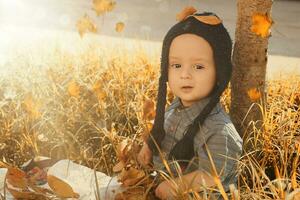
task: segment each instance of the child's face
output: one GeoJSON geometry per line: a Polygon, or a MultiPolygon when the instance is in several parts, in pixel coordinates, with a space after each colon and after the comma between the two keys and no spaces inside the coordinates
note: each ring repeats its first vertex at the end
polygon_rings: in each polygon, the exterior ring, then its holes
{"type": "Polygon", "coordinates": [[[181,99],[182,104],[186,107],[190,106],[197,101],[203,98],[207,97],[212,90],[215,84],[216,80],[216,71],[213,58],[213,51],[211,47],[208,42],[201,37],[193,34],[183,34],[176,37],[172,42],[170,47],[169,56],[168,78],[168,82],[170,89],[175,95],[181,99]]]}

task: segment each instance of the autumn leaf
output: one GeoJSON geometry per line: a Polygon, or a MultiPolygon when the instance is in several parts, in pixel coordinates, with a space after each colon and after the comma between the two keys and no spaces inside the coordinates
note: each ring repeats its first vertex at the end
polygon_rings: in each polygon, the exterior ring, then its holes
{"type": "Polygon", "coordinates": [[[110,12],[111,11],[115,8],[116,2],[112,0],[93,0],[93,8],[95,11],[97,15],[98,16],[99,16],[106,13],[106,12],[110,12]]]}
{"type": "Polygon", "coordinates": [[[68,84],[68,91],[69,95],[76,97],[79,97],[80,93],[80,88],[78,84],[73,80],[68,84]]]}
{"type": "Polygon", "coordinates": [[[188,17],[188,16],[193,14],[198,11],[192,6],[187,6],[189,7],[185,7],[181,12],[176,15],[176,20],[178,21],[182,21],[188,17]]]}
{"type": "Polygon", "coordinates": [[[18,188],[25,189],[28,187],[28,182],[26,178],[26,173],[23,171],[15,167],[9,167],[6,175],[6,179],[8,183],[14,187],[18,188]]]}
{"type": "Polygon", "coordinates": [[[107,96],[107,95],[103,90],[101,86],[101,82],[99,81],[97,81],[97,82],[93,84],[92,89],[93,91],[96,95],[99,101],[103,101],[107,96]]]}
{"type": "Polygon", "coordinates": [[[125,165],[124,161],[121,160],[120,162],[116,164],[113,168],[113,172],[120,172],[125,166],[125,165]]]}
{"type": "Polygon", "coordinates": [[[143,118],[146,119],[151,120],[155,118],[156,113],[154,107],[154,102],[150,99],[148,99],[144,101],[143,106],[143,118]]]}
{"type": "Polygon", "coordinates": [[[2,161],[0,161],[0,168],[8,168],[10,166],[8,164],[2,161]]]}
{"type": "Polygon", "coordinates": [[[115,28],[116,32],[120,33],[121,32],[124,30],[125,24],[123,22],[119,22],[117,23],[115,28]]]}
{"type": "Polygon", "coordinates": [[[96,33],[97,31],[97,27],[93,22],[90,17],[89,17],[86,13],[83,17],[78,20],[76,25],[79,33],[82,38],[84,34],[88,32],[96,33]]]}
{"type": "Polygon", "coordinates": [[[75,193],[70,185],[62,180],[54,176],[50,175],[48,175],[47,178],[48,184],[55,194],[62,198],[79,198],[79,194],[75,193]]]}
{"type": "Polygon", "coordinates": [[[31,115],[31,117],[35,119],[41,116],[41,115],[40,111],[39,113],[40,105],[36,100],[35,101],[31,94],[27,94],[23,102],[24,107],[27,112],[31,115]]]}
{"type": "Polygon", "coordinates": [[[121,160],[126,161],[128,157],[127,152],[128,152],[130,147],[129,145],[129,141],[126,139],[124,140],[117,145],[116,153],[118,158],[120,159],[118,160],[121,160]]]}
{"type": "Polygon", "coordinates": [[[261,94],[259,90],[257,88],[253,88],[249,90],[247,91],[249,92],[247,92],[250,99],[250,100],[254,102],[255,101],[256,101],[261,98],[261,94]]]}
{"type": "Polygon", "coordinates": [[[39,194],[37,194],[28,190],[29,191],[23,191],[15,189],[8,187],[7,188],[8,190],[11,195],[16,199],[24,199],[31,200],[38,199],[42,199],[43,198],[38,198],[42,196],[39,194]]]}
{"type": "Polygon", "coordinates": [[[270,32],[269,30],[273,23],[272,19],[266,14],[254,14],[252,17],[252,22],[251,31],[258,35],[259,35],[264,38],[268,36],[269,36],[270,32]]]}
{"type": "Polygon", "coordinates": [[[122,171],[118,176],[118,180],[125,186],[130,186],[134,185],[138,182],[143,178],[145,177],[145,172],[141,170],[136,169],[132,167],[130,167],[127,171],[124,167],[122,171]]]}
{"type": "Polygon", "coordinates": [[[208,24],[213,25],[217,25],[223,22],[221,21],[223,20],[221,20],[217,17],[213,15],[209,15],[211,16],[193,16],[193,17],[202,22],[208,24]]]}

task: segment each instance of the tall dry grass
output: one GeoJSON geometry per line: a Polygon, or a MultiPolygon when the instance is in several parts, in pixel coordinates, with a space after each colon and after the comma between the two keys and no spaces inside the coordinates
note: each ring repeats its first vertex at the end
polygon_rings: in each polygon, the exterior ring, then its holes
{"type": "MultiPolygon", "coordinates": [[[[45,54],[20,54],[10,63],[6,67],[14,68],[14,73],[10,76],[2,76],[0,82],[0,156],[8,162],[18,166],[35,156],[42,155],[60,159],[67,158],[86,166],[103,172],[109,175],[113,175],[112,168],[117,162],[115,149],[117,144],[124,138],[135,139],[140,142],[142,134],[147,133],[149,121],[143,118],[143,103],[149,99],[155,101],[157,92],[157,84],[159,72],[159,53],[155,58],[148,55],[144,49],[136,47],[135,51],[128,52],[120,46],[108,50],[106,46],[92,45],[88,49],[75,56],[58,48],[48,49],[45,54]],[[42,61],[37,64],[36,59],[42,61]]],[[[245,142],[250,142],[254,149],[245,151],[239,163],[240,178],[239,187],[234,190],[231,199],[293,199],[299,188],[299,168],[300,134],[299,130],[300,82],[300,77],[293,77],[285,80],[273,80],[268,82],[267,106],[262,107],[259,103],[253,106],[260,106],[263,116],[264,129],[257,129],[254,121],[249,126],[250,138],[245,138],[245,142]]],[[[226,110],[229,111],[230,97],[230,88],[225,91],[221,101],[226,110]]],[[[196,192],[192,194],[191,199],[200,199],[196,192]]],[[[168,97],[168,105],[174,97],[169,92],[168,97]]]]}

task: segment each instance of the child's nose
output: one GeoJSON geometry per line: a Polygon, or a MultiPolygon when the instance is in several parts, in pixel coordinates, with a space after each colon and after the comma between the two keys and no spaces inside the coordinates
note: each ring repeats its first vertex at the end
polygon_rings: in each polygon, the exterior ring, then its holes
{"type": "Polygon", "coordinates": [[[184,67],[183,65],[181,72],[180,76],[181,74],[181,78],[186,79],[187,78],[191,78],[191,69],[188,67],[184,67]]]}

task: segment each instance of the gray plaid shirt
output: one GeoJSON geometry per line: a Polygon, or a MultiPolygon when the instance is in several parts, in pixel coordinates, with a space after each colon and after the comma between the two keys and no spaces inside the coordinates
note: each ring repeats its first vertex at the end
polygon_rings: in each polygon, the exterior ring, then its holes
{"type": "MultiPolygon", "coordinates": [[[[213,160],[215,166],[223,184],[225,190],[229,190],[229,184],[236,184],[237,180],[237,161],[240,157],[242,152],[242,140],[235,128],[228,115],[219,102],[213,109],[206,119],[204,123],[200,128],[194,139],[194,149],[196,156],[192,160],[184,173],[192,172],[197,169],[211,173],[211,164],[204,144],[206,143],[213,160]]],[[[186,132],[188,127],[207,104],[210,99],[210,97],[202,99],[189,107],[184,108],[179,98],[177,96],[166,110],[164,128],[166,133],[166,137],[162,142],[162,151],[166,158],[174,145],[183,137],[186,132]]],[[[154,155],[153,159],[155,167],[161,169],[164,167],[159,157],[154,155]]]]}

